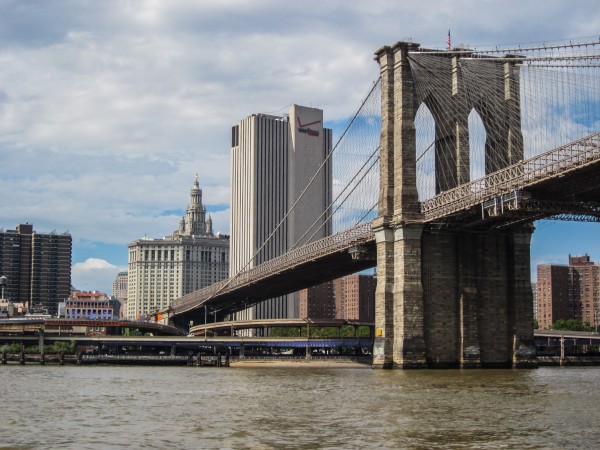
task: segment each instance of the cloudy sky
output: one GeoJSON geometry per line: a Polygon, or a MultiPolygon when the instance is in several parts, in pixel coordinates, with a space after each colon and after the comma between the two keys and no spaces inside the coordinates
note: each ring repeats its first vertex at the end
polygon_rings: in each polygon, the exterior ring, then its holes
{"type": "MultiPolygon", "coordinates": [[[[18,223],[33,222],[36,232],[69,231],[73,238],[73,283],[78,289],[109,291],[116,272],[127,267],[127,244],[140,236],[161,237],[174,231],[185,208],[195,172],[199,173],[205,203],[213,217],[216,231],[228,232],[230,126],[253,112],[283,114],[291,103],[323,108],[328,122],[342,121],[354,112],[379,72],[372,53],[380,47],[411,38],[425,46],[443,48],[450,24],[453,42],[476,46],[536,42],[599,36],[600,12],[596,0],[567,2],[563,0],[517,1],[466,0],[409,2],[386,0],[353,1],[207,0],[79,0],[0,0],[0,228],[13,229],[18,223]]],[[[600,260],[598,224],[539,223],[532,249],[532,262],[566,262],[567,254],[589,252],[596,261],[600,260]]]]}

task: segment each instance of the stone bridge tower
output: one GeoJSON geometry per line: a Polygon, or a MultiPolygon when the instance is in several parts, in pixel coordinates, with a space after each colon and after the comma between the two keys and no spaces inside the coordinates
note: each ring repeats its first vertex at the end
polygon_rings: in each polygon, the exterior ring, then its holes
{"type": "Polygon", "coordinates": [[[441,192],[469,181],[469,154],[468,115],[473,109],[479,113],[486,131],[485,170],[489,173],[523,159],[520,119],[518,67],[511,60],[477,60],[464,53],[420,51],[418,43],[401,42],[379,49],[374,56],[379,63],[382,83],[382,115],[379,214],[373,225],[376,237],[378,281],[376,289],[374,367],[420,368],[425,367],[518,367],[535,365],[529,247],[532,227],[501,232],[490,230],[467,232],[458,228],[442,231],[422,223],[417,190],[415,114],[423,102],[432,111],[436,125],[435,151],[436,169],[436,193],[441,192]],[[415,87],[420,54],[430,53],[429,73],[432,81],[417,91],[415,87]],[[476,74],[480,71],[497,73],[495,77],[470,77],[468,83],[480,83],[466,95],[463,67],[476,74]],[[494,85],[485,84],[491,79],[500,80],[494,85]]]}

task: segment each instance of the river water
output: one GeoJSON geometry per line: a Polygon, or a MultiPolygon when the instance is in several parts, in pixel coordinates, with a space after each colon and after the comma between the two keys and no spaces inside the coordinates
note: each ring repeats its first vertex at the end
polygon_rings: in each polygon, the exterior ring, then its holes
{"type": "Polygon", "coordinates": [[[535,370],[462,370],[386,371],[370,369],[259,368],[76,366],[34,366],[0,365],[0,449],[120,449],[205,449],[221,448],[242,449],[353,449],[376,448],[405,449],[457,448],[486,449],[576,449],[600,447],[600,368],[542,368],[535,370]]]}

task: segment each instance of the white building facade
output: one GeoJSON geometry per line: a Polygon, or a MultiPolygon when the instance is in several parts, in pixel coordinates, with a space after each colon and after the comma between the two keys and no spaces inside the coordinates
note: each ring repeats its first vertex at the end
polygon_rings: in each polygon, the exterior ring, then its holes
{"type": "MultiPolygon", "coordinates": [[[[323,127],[323,110],[292,105],[288,116],[280,117],[262,114],[253,114],[232,128],[231,217],[231,245],[230,274],[234,275],[280,255],[297,246],[325,237],[331,233],[331,221],[329,217],[332,189],[331,163],[327,156],[331,153],[332,131],[323,127]]],[[[265,301],[239,314],[239,318],[251,319],[276,318],[297,318],[299,314],[299,297],[297,293],[265,301]]]]}
{"type": "Polygon", "coordinates": [[[206,210],[202,203],[202,192],[199,187],[197,175],[190,193],[190,202],[186,211],[186,217],[181,218],[178,230],[171,235],[160,239],[152,239],[145,237],[129,244],[128,270],[128,291],[125,317],[132,319],[140,318],[167,308],[174,299],[215,283],[228,277],[229,270],[229,236],[213,234],[211,217],[206,215],[206,210]]]}

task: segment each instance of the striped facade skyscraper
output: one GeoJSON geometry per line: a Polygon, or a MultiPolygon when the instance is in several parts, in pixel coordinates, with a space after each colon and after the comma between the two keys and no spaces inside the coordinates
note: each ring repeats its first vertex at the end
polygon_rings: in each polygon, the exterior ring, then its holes
{"type": "MultiPolygon", "coordinates": [[[[325,237],[331,233],[331,222],[328,216],[332,195],[332,180],[331,165],[327,157],[331,151],[332,131],[323,127],[323,110],[293,105],[288,115],[281,117],[263,114],[253,114],[232,127],[231,250],[230,257],[230,272],[231,276],[283,254],[294,247],[325,237]],[[318,173],[308,188],[309,181],[318,173]],[[287,211],[294,205],[291,213],[287,211]]],[[[299,318],[299,294],[295,293],[264,301],[237,316],[248,319],[283,318],[299,318]]]]}

